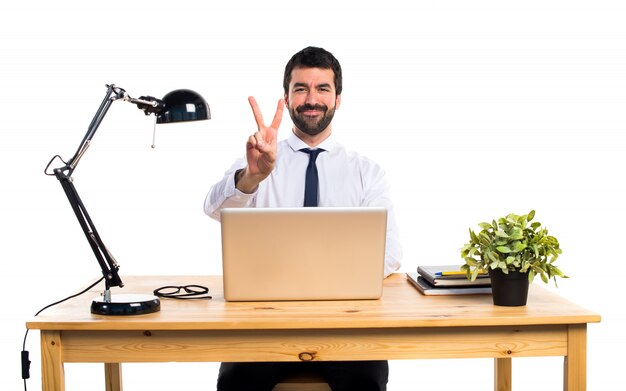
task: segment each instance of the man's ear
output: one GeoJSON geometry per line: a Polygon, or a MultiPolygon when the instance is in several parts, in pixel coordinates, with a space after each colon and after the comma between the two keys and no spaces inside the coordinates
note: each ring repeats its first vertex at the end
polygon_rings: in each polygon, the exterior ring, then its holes
{"type": "Polygon", "coordinates": [[[284,95],[284,102],[286,107],[290,106],[289,105],[288,95],[286,92],[284,95]]]}
{"type": "Polygon", "coordinates": [[[341,102],[341,95],[337,95],[336,98],[335,110],[336,108],[337,110],[340,106],[341,102]]]}

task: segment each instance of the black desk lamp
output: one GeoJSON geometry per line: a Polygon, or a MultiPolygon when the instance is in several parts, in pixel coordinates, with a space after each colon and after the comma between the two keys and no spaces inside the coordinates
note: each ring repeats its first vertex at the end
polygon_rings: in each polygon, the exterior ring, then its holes
{"type": "Polygon", "coordinates": [[[111,296],[110,287],[123,287],[124,285],[118,273],[119,266],[102,241],[92,221],[73,184],[72,174],[81,158],[88,148],[95,133],[112,103],[117,100],[121,100],[136,104],[146,115],[155,114],[157,124],[210,119],[210,108],[204,99],[198,94],[193,91],[184,89],[172,91],[160,99],[149,96],[142,96],[138,99],[132,98],[122,89],[112,84],[107,86],[107,93],[91,123],[86,134],[74,156],[66,162],[58,155],[52,158],[45,170],[46,175],[55,176],[59,180],[86,237],[102,270],[105,283],[105,290],[102,297],[95,299],[91,304],[91,313],[106,315],[130,315],[152,313],[160,310],[160,301],[156,296],[148,295],[115,295],[114,300],[111,296]],[[50,165],[58,158],[64,165],[49,172],[50,165]]]}

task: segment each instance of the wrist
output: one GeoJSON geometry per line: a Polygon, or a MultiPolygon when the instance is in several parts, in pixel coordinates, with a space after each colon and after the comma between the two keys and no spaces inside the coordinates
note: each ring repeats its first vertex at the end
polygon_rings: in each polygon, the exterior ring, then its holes
{"type": "Polygon", "coordinates": [[[248,174],[248,170],[245,168],[236,171],[234,177],[235,187],[240,191],[244,193],[249,194],[253,193],[257,190],[260,180],[255,180],[252,176],[248,174]]]}

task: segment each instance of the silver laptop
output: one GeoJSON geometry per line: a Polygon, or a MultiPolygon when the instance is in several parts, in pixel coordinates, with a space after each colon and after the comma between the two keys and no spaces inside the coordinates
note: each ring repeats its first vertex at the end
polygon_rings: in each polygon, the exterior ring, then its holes
{"type": "Polygon", "coordinates": [[[224,293],[226,301],[327,300],[378,299],[382,294],[383,283],[387,212],[385,208],[371,207],[333,208],[314,207],[310,208],[242,208],[224,209],[221,213],[222,253],[224,293]]]}

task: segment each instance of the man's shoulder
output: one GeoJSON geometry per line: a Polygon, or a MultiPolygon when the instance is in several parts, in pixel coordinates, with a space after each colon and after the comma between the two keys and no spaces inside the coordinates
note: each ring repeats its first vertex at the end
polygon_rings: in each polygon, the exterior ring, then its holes
{"type": "Polygon", "coordinates": [[[357,167],[360,172],[376,175],[384,175],[384,170],[380,164],[369,156],[357,150],[348,148],[341,144],[337,143],[335,153],[338,158],[346,161],[347,166],[357,167]]]}
{"type": "Polygon", "coordinates": [[[343,154],[347,156],[352,159],[358,160],[366,164],[378,165],[378,163],[367,154],[357,150],[349,148],[340,143],[335,144],[338,153],[343,154]]]}

